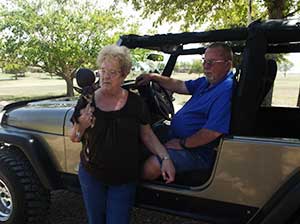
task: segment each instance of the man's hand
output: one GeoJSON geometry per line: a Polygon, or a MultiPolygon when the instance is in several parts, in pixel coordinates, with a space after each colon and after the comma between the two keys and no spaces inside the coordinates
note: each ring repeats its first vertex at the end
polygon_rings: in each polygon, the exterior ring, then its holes
{"type": "Polygon", "coordinates": [[[143,74],[139,75],[136,79],[136,84],[139,85],[147,85],[153,78],[153,76],[157,75],[153,73],[149,73],[151,74],[143,74]]]}
{"type": "Polygon", "coordinates": [[[168,160],[164,160],[162,161],[161,172],[162,176],[166,184],[173,182],[175,179],[175,169],[173,163],[171,159],[166,159],[168,160]]]}

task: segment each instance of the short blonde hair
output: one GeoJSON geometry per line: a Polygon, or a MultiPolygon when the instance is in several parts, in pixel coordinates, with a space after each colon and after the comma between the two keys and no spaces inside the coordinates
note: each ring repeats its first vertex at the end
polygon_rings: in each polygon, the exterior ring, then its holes
{"type": "Polygon", "coordinates": [[[99,53],[97,59],[97,65],[100,67],[105,59],[109,58],[118,60],[119,63],[121,68],[121,72],[123,76],[127,76],[130,72],[132,65],[132,61],[130,56],[130,52],[128,48],[124,46],[112,45],[106,45],[99,53]]]}

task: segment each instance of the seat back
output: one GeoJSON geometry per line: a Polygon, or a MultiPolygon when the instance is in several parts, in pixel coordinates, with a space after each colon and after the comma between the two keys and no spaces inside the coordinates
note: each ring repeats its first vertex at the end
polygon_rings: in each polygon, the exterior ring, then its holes
{"type": "Polygon", "coordinates": [[[232,112],[230,130],[230,134],[237,135],[252,135],[254,131],[255,127],[256,116],[260,105],[257,101],[262,99],[262,93],[261,89],[264,84],[264,78],[266,71],[266,62],[265,55],[267,51],[267,41],[263,32],[254,24],[248,27],[248,36],[245,47],[243,51],[242,58],[241,69],[232,98],[232,112]]]}
{"type": "Polygon", "coordinates": [[[275,60],[273,59],[268,59],[266,62],[266,67],[265,72],[261,80],[262,84],[261,85],[261,89],[260,94],[258,100],[258,105],[260,106],[262,103],[264,99],[272,87],[277,73],[277,64],[275,60]]]}

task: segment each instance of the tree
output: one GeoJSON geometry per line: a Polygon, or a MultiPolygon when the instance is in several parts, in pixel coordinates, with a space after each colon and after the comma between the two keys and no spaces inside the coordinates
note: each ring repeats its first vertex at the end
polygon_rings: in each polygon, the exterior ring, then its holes
{"type": "Polygon", "coordinates": [[[279,63],[278,66],[278,70],[282,71],[283,73],[284,71],[284,77],[286,77],[286,72],[292,68],[294,64],[290,61],[285,58],[284,59],[284,60],[279,63]]]}
{"type": "Polygon", "coordinates": [[[3,64],[8,64],[12,61],[17,61],[23,65],[37,66],[41,68],[46,72],[52,73],[63,78],[66,82],[67,86],[67,96],[73,96],[73,80],[76,69],[83,66],[87,67],[94,68],[98,51],[105,45],[115,43],[121,33],[123,34],[125,30],[132,33],[131,27],[126,25],[122,16],[117,10],[109,9],[105,10],[96,8],[91,2],[82,2],[78,0],[65,1],[63,0],[40,0],[36,1],[26,0],[12,0],[9,6],[4,4],[0,5],[0,40],[2,46],[0,50],[0,62],[3,64]]]}
{"type": "MultiPolygon", "coordinates": [[[[294,15],[300,11],[300,0],[248,0],[247,5],[245,0],[234,0],[230,1],[226,0],[196,0],[192,1],[172,0],[123,0],[126,2],[130,2],[134,5],[135,9],[144,11],[142,15],[146,18],[150,16],[156,15],[157,19],[154,25],[162,24],[164,22],[183,22],[181,27],[183,31],[195,30],[199,28],[204,24],[209,24],[208,29],[215,29],[230,28],[240,26],[246,26],[251,20],[260,19],[279,19],[288,17],[294,15]]],[[[272,88],[266,98],[266,104],[270,106],[272,97],[272,88]]],[[[298,105],[300,108],[300,92],[299,90],[298,105]]]]}
{"type": "Polygon", "coordinates": [[[125,2],[131,2],[135,8],[135,9],[144,11],[142,14],[144,18],[152,16],[158,16],[155,25],[161,24],[164,22],[182,22],[182,30],[194,30],[201,27],[204,24],[208,24],[210,28],[228,28],[246,25],[248,20],[248,16],[249,2],[251,2],[251,19],[268,18],[280,18],[293,15],[300,10],[300,0],[254,0],[247,2],[244,0],[234,0],[230,1],[224,0],[197,0],[193,1],[171,0],[122,0],[125,2]]]}
{"type": "Polygon", "coordinates": [[[191,66],[189,73],[196,73],[198,74],[203,73],[203,66],[201,61],[199,60],[193,60],[191,66]]]}

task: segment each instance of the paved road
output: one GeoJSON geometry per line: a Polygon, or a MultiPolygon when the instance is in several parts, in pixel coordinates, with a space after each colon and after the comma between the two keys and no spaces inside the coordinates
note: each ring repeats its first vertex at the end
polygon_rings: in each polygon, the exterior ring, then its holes
{"type": "MultiPolygon", "coordinates": [[[[87,224],[87,220],[81,196],[78,194],[66,191],[56,191],[52,193],[51,203],[49,218],[49,224],[87,224]]],[[[131,224],[205,224],[194,220],[165,214],[148,210],[135,208],[134,210],[131,224]]]]}

